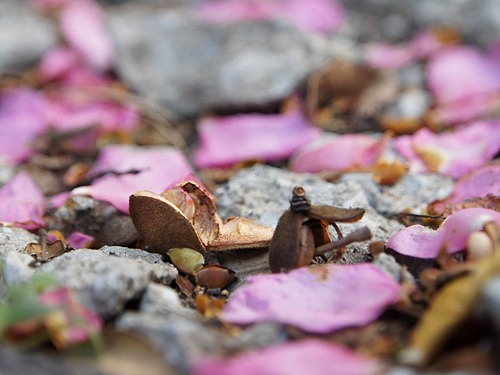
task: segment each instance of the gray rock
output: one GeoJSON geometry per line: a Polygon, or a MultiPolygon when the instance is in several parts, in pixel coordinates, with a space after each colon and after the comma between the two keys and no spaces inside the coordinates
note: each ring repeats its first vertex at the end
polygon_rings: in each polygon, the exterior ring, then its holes
{"type": "Polygon", "coordinates": [[[169,285],[176,277],[178,273],[176,268],[171,263],[163,262],[160,254],[151,253],[140,249],[135,249],[117,246],[105,246],[100,249],[103,253],[110,255],[114,255],[122,258],[126,258],[134,260],[139,263],[147,265],[151,271],[151,276],[153,281],[169,285]]]}
{"type": "Polygon", "coordinates": [[[393,215],[408,209],[415,213],[420,213],[419,209],[424,208],[429,203],[435,200],[444,198],[451,194],[454,184],[453,180],[443,175],[430,173],[425,174],[409,173],[402,178],[395,184],[391,186],[384,186],[376,184],[373,180],[371,174],[365,173],[347,173],[342,176],[340,181],[344,181],[357,182],[362,186],[369,198],[370,205],[380,213],[393,215]]]}
{"type": "Polygon", "coordinates": [[[178,313],[188,316],[197,317],[197,312],[182,305],[182,304],[177,291],[172,288],[154,283],[149,283],[141,301],[140,308],[141,312],[155,314],[159,314],[178,313]]]}
{"type": "Polygon", "coordinates": [[[33,234],[28,231],[21,228],[12,227],[0,225],[0,259],[4,256],[11,252],[16,252],[23,253],[26,247],[29,243],[38,241],[38,236],[33,234]]]}
{"type": "Polygon", "coordinates": [[[35,270],[29,266],[34,263],[34,259],[29,255],[16,252],[10,252],[3,258],[3,277],[7,285],[27,281],[33,274],[35,270]]]}
{"type": "Polygon", "coordinates": [[[221,356],[241,351],[265,347],[285,340],[286,334],[281,324],[273,323],[256,324],[245,330],[238,336],[228,336],[221,330],[198,316],[189,316],[182,314],[164,311],[160,314],[142,312],[138,313],[130,312],[122,315],[116,322],[116,327],[119,331],[132,332],[145,336],[152,342],[155,347],[162,351],[165,359],[180,375],[191,374],[191,365],[199,358],[210,356],[221,356]]]}
{"type": "Polygon", "coordinates": [[[444,25],[453,27],[463,34],[467,41],[486,45],[496,40],[500,34],[500,8],[497,0],[444,0],[437,2],[433,0],[423,0],[419,1],[405,0],[341,0],[347,11],[349,19],[348,32],[353,36],[363,41],[370,40],[401,41],[412,37],[416,31],[429,26],[444,25]]]}
{"type": "Polygon", "coordinates": [[[159,103],[175,114],[183,116],[194,116],[209,109],[233,107],[244,108],[262,106],[287,97],[309,73],[327,61],[327,41],[318,36],[307,34],[279,22],[252,22],[228,24],[216,24],[203,22],[187,10],[152,9],[126,6],[108,13],[107,19],[118,55],[117,66],[119,76],[146,98],[159,103]]]}
{"type": "Polygon", "coordinates": [[[204,323],[199,319],[193,319],[182,314],[171,313],[167,314],[160,314],[128,312],[120,316],[116,323],[117,330],[121,331],[138,333],[148,338],[152,344],[162,352],[166,360],[178,373],[183,375],[192,373],[190,367],[194,359],[204,355],[220,355],[224,353],[221,344],[225,337],[217,330],[204,323]]]}
{"type": "MultiPolygon", "coordinates": [[[[66,253],[39,267],[40,271],[54,273],[60,283],[73,289],[77,294],[82,303],[89,308],[106,318],[114,317],[124,309],[125,304],[129,301],[140,297],[151,280],[155,279],[158,265],[120,257],[110,256],[98,250],[82,249],[66,253]]],[[[176,276],[175,269],[171,269],[168,280],[165,274],[164,278],[171,282],[176,276]]]]}
{"type": "Polygon", "coordinates": [[[15,0],[2,0],[0,16],[0,74],[11,71],[20,71],[40,59],[43,54],[56,44],[57,40],[57,34],[56,29],[52,22],[47,18],[27,5],[27,2],[15,0]]]}

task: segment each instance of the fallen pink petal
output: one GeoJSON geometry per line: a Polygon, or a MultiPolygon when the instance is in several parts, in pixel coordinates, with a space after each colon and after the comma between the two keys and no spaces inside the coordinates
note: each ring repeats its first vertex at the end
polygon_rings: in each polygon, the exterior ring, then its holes
{"type": "Polygon", "coordinates": [[[427,227],[420,225],[414,225],[406,228],[397,233],[390,238],[387,243],[387,247],[401,254],[420,258],[429,259],[436,258],[443,247],[450,253],[454,253],[465,249],[469,235],[473,232],[482,230],[486,223],[492,221],[500,225],[500,213],[492,210],[481,208],[468,208],[460,211],[448,217],[437,230],[433,230],[427,227]]]}
{"type": "Polygon", "coordinates": [[[363,134],[351,134],[347,135],[341,135],[327,141],[305,147],[293,156],[290,168],[295,172],[301,172],[316,173],[324,171],[343,171],[371,167],[384,152],[388,144],[388,139],[384,137],[375,137],[363,134]]]}
{"type": "Polygon", "coordinates": [[[427,171],[438,172],[456,179],[461,177],[491,160],[500,151],[500,121],[496,120],[491,122],[481,121],[455,128],[448,132],[436,134],[426,128],[421,129],[411,136],[401,136],[395,140],[395,149],[410,162],[410,166],[413,171],[421,171],[423,162],[427,171]]]}
{"type": "Polygon", "coordinates": [[[396,45],[377,43],[370,43],[367,47],[365,59],[366,63],[374,68],[385,69],[397,69],[402,68],[416,61],[430,56],[446,46],[439,38],[437,31],[430,29],[424,29],[415,35],[408,43],[396,45]]]}
{"type": "Polygon", "coordinates": [[[71,248],[76,249],[88,248],[94,239],[94,237],[90,235],[80,232],[73,232],[67,237],[67,241],[71,248]]]}
{"type": "Polygon", "coordinates": [[[63,8],[60,15],[61,30],[66,40],[71,47],[75,49],[88,64],[95,69],[102,71],[110,68],[113,61],[114,55],[112,44],[104,23],[104,16],[99,4],[93,0],[81,0],[77,1],[68,2],[63,8]]]}
{"type": "Polygon", "coordinates": [[[252,375],[256,374],[277,375],[301,375],[305,374],[324,375],[373,375],[383,370],[382,365],[376,360],[360,355],[345,347],[324,342],[317,339],[305,339],[243,354],[227,359],[207,359],[199,361],[195,367],[195,375],[252,375]]]}
{"type": "Polygon", "coordinates": [[[64,47],[57,47],[47,53],[43,58],[39,66],[39,76],[42,81],[49,81],[61,78],[67,73],[79,65],[79,56],[74,50],[64,47]]]}
{"type": "Polygon", "coordinates": [[[393,278],[377,267],[371,264],[341,265],[326,265],[300,268],[287,274],[276,274],[260,275],[249,277],[247,284],[237,289],[229,300],[220,317],[225,322],[243,325],[266,321],[274,321],[294,326],[308,332],[327,333],[344,328],[364,325],[376,318],[391,304],[399,300],[400,286],[393,278]]]}
{"type": "Polygon", "coordinates": [[[253,20],[285,19],[294,26],[302,30],[323,33],[329,33],[338,29],[345,22],[345,13],[340,3],[330,0],[311,0],[307,1],[297,0],[216,0],[202,3],[196,7],[197,13],[204,19],[214,22],[233,22],[253,20]]]}
{"type": "Polygon", "coordinates": [[[201,168],[220,167],[230,166],[246,160],[258,160],[271,161],[284,159],[290,156],[294,151],[317,138],[321,132],[308,123],[301,111],[294,111],[289,113],[277,115],[266,115],[256,114],[202,119],[198,126],[200,141],[200,146],[195,155],[196,165],[201,168]]]}
{"type": "Polygon", "coordinates": [[[48,129],[49,109],[49,104],[42,94],[34,90],[22,87],[3,92],[0,96],[0,158],[14,164],[27,160],[33,153],[31,147],[31,143],[36,137],[44,132],[48,129]]]}
{"type": "Polygon", "coordinates": [[[48,306],[56,309],[62,316],[63,320],[57,319],[53,325],[49,315],[46,324],[51,338],[58,347],[64,348],[78,344],[87,341],[94,335],[100,332],[103,324],[100,318],[95,314],[81,305],[77,300],[69,288],[61,287],[41,293],[39,297],[41,302],[48,306]]]}
{"type": "Polygon", "coordinates": [[[148,190],[160,193],[173,184],[181,181],[187,176],[193,173],[193,169],[183,154],[179,151],[170,147],[140,147],[120,145],[109,145],[102,150],[94,166],[89,172],[89,177],[104,175],[95,179],[90,186],[85,186],[74,189],[72,194],[83,194],[92,196],[96,199],[108,202],[124,213],[128,213],[128,206],[129,196],[139,190],[148,190]]]}
{"type": "Polygon", "coordinates": [[[426,67],[427,82],[430,90],[435,97],[438,104],[438,119],[449,123],[470,120],[486,113],[491,107],[490,102],[500,94],[500,66],[486,54],[474,47],[462,46],[455,46],[446,49],[434,55],[426,67]]]}
{"type": "Polygon", "coordinates": [[[443,200],[437,201],[432,203],[434,214],[441,214],[445,211],[446,205],[450,204],[461,203],[474,198],[481,198],[490,195],[500,196],[500,164],[495,164],[491,165],[487,165],[477,169],[458,180],[451,195],[443,200]]]}
{"type": "Polygon", "coordinates": [[[6,184],[0,187],[0,223],[5,223],[30,230],[34,230],[44,226],[44,216],[45,199],[40,189],[27,172],[19,172],[6,184]]]}

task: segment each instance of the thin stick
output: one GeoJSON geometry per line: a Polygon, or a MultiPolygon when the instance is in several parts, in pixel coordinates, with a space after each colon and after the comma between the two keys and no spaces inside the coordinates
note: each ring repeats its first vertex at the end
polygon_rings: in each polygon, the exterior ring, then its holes
{"type": "Polygon", "coordinates": [[[328,252],[342,247],[354,242],[363,241],[371,239],[372,234],[368,227],[364,226],[352,232],[340,239],[336,241],[331,242],[318,247],[315,250],[315,255],[322,255],[328,252]]]}

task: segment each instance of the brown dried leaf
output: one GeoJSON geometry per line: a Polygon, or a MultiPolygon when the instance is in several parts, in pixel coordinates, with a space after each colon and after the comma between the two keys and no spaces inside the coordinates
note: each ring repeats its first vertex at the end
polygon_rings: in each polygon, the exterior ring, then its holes
{"type": "Polygon", "coordinates": [[[390,163],[383,160],[378,160],[373,168],[373,178],[376,183],[383,185],[391,185],[396,183],[402,177],[407,173],[408,169],[404,164],[399,161],[397,161],[390,163]]]}
{"type": "Polygon", "coordinates": [[[69,249],[63,240],[58,240],[48,243],[46,239],[42,238],[41,243],[30,243],[26,246],[25,253],[35,256],[38,261],[47,261],[53,258],[62,255],[69,249]]]}

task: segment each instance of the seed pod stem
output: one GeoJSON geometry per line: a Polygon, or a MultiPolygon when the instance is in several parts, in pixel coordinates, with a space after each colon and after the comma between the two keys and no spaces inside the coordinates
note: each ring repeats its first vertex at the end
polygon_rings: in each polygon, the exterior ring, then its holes
{"type": "Polygon", "coordinates": [[[352,232],[336,241],[331,242],[318,247],[315,250],[315,255],[322,255],[328,252],[342,247],[355,242],[368,240],[371,239],[371,232],[367,226],[364,226],[352,232]]]}

